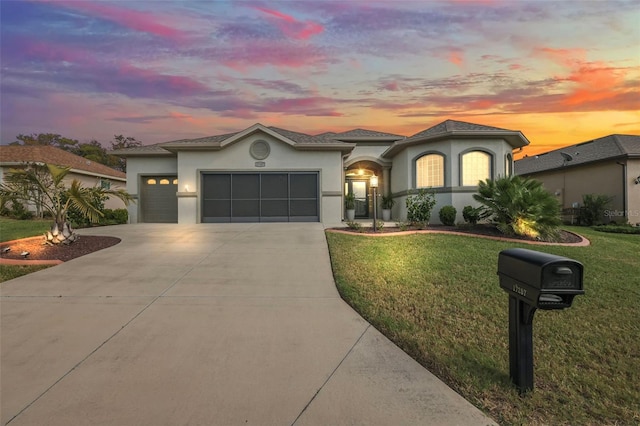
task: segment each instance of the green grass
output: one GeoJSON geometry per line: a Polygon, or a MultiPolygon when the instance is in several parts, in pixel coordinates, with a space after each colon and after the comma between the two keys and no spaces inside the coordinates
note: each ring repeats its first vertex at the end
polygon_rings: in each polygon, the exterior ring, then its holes
{"type": "MultiPolygon", "coordinates": [[[[48,231],[51,224],[51,220],[17,220],[0,217],[0,242],[8,241],[35,236],[41,235],[48,231]]],[[[27,266],[19,265],[0,265],[0,282],[4,282],[14,278],[44,269],[51,265],[31,265],[27,266]]]]}
{"type": "Polygon", "coordinates": [[[0,217],[0,242],[9,241],[29,237],[42,235],[49,230],[52,223],[51,219],[43,220],[18,220],[0,217]]]}
{"type": "Polygon", "coordinates": [[[502,424],[640,424],[640,323],[638,313],[640,302],[640,238],[636,235],[605,234],[585,228],[571,228],[593,241],[590,247],[533,246],[462,236],[429,234],[375,238],[357,235],[327,234],[336,283],[343,298],[365,318],[414,358],[470,401],[502,424]],[[534,369],[535,391],[521,398],[509,379],[508,342],[508,295],[500,288],[496,274],[498,253],[510,247],[523,247],[573,258],[585,265],[584,296],[576,296],[572,308],[561,311],[537,311],[534,320],[534,369]]]}

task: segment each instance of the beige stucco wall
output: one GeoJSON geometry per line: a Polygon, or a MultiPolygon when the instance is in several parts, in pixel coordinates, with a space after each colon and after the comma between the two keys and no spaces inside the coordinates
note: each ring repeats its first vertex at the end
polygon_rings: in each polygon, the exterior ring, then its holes
{"type": "Polygon", "coordinates": [[[540,181],[548,191],[555,195],[563,208],[569,208],[575,205],[582,205],[583,194],[598,194],[607,195],[613,198],[604,221],[615,220],[620,221],[625,211],[623,191],[623,167],[613,160],[604,162],[564,168],[552,171],[533,174],[529,176],[540,181]]]}
{"type": "Polygon", "coordinates": [[[435,152],[445,156],[445,187],[436,190],[436,204],[433,209],[430,223],[439,224],[438,212],[444,205],[453,205],[457,210],[456,222],[463,222],[462,211],[465,205],[478,206],[472,195],[477,191],[477,186],[461,186],[461,154],[469,151],[480,150],[492,154],[492,170],[494,178],[505,175],[505,161],[507,154],[512,154],[512,147],[502,139],[469,140],[463,139],[450,139],[413,146],[404,149],[393,158],[393,167],[391,171],[391,187],[396,203],[392,213],[395,218],[406,220],[407,215],[406,202],[406,189],[416,189],[414,164],[415,159],[427,153],[435,152]]]}
{"type": "Polygon", "coordinates": [[[177,168],[179,183],[179,223],[199,223],[200,190],[200,173],[207,171],[252,171],[256,172],[275,171],[318,171],[320,191],[320,221],[327,223],[340,223],[342,214],[342,157],[340,151],[303,151],[297,150],[288,144],[263,133],[257,133],[217,151],[185,151],[178,154],[177,168]],[[262,161],[265,166],[257,168],[255,159],[249,153],[250,146],[256,139],[263,139],[270,143],[270,155],[262,161]],[[188,185],[190,194],[186,190],[185,185],[188,185]]]}
{"type": "Polygon", "coordinates": [[[640,158],[636,159],[629,159],[627,162],[627,197],[628,219],[630,223],[635,224],[640,223],[640,184],[635,183],[637,178],[640,182],[640,158]]]}

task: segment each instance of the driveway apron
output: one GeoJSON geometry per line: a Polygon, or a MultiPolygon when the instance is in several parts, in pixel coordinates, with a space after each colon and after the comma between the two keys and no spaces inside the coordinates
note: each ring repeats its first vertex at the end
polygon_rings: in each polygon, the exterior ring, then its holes
{"type": "Polygon", "coordinates": [[[120,236],[119,245],[1,284],[1,420],[3,425],[336,425],[494,424],[491,420],[415,362],[361,318],[339,296],[334,283],[322,224],[140,224],[82,230],[83,234],[120,236]]]}

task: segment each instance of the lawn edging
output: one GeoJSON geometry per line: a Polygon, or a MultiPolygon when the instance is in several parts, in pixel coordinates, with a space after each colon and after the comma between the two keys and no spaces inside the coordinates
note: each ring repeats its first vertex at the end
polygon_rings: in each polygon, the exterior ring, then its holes
{"type": "Polygon", "coordinates": [[[580,241],[576,243],[560,243],[537,241],[510,238],[462,232],[443,230],[412,230],[393,232],[370,233],[351,231],[343,229],[329,228],[325,231],[350,235],[358,235],[374,237],[400,236],[418,234],[446,234],[489,239],[497,241],[525,243],[523,244],[538,245],[567,246],[578,247],[590,246],[590,241],[586,238],[572,231],[562,230],[580,238],[580,241]]]}

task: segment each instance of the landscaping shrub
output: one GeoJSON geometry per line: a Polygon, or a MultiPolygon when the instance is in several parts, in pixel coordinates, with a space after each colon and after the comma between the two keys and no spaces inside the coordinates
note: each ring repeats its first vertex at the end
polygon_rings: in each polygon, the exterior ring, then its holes
{"type": "Polygon", "coordinates": [[[378,219],[377,221],[376,219],[376,227],[378,231],[382,230],[384,227],[385,222],[382,220],[378,219]]]}
{"type": "Polygon", "coordinates": [[[407,214],[407,220],[412,224],[423,228],[428,226],[432,210],[436,203],[435,196],[433,193],[421,188],[416,194],[408,196],[406,200],[407,214]]]}
{"type": "Polygon", "coordinates": [[[606,209],[612,201],[612,197],[606,195],[596,194],[584,194],[582,206],[580,208],[578,216],[578,224],[585,226],[591,226],[603,223],[604,214],[606,209]]]}
{"type": "Polygon", "coordinates": [[[481,218],[481,209],[479,208],[475,208],[469,205],[468,205],[463,208],[463,218],[467,224],[468,223],[474,226],[481,218]]]}
{"type": "MultiPolygon", "coordinates": [[[[92,222],[88,216],[76,205],[70,205],[68,209],[67,216],[68,220],[73,227],[78,228],[88,227],[92,225],[92,222]]],[[[99,211],[104,213],[104,203],[108,197],[100,192],[99,188],[89,188],[86,194],[89,204],[90,204],[99,211]]],[[[61,192],[62,203],[66,203],[69,197],[67,191],[61,192]]],[[[101,223],[104,217],[101,217],[97,223],[101,223]]]]}
{"type": "Polygon", "coordinates": [[[561,222],[559,203],[553,195],[545,190],[541,182],[528,178],[514,175],[504,177],[494,180],[489,179],[480,182],[477,194],[473,195],[474,199],[483,205],[483,214],[495,223],[500,231],[508,235],[518,235],[536,239],[551,240],[557,239],[561,222]]]}
{"type": "Polygon", "coordinates": [[[351,221],[347,221],[346,223],[349,229],[359,232],[362,230],[362,226],[359,222],[351,221]]]}
{"type": "Polygon", "coordinates": [[[128,213],[127,209],[122,208],[118,209],[104,209],[104,216],[100,222],[102,224],[109,225],[122,224],[126,224],[128,221],[128,213]]]}
{"type": "Polygon", "coordinates": [[[402,221],[398,221],[397,223],[396,221],[396,227],[397,227],[402,231],[406,231],[409,227],[410,224],[407,222],[402,221]]]}
{"type": "Polygon", "coordinates": [[[454,206],[448,205],[442,207],[439,212],[439,219],[444,225],[451,226],[455,225],[455,222],[457,211],[454,206]]]}
{"type": "Polygon", "coordinates": [[[640,234],[640,227],[634,226],[628,224],[624,225],[620,224],[619,225],[615,224],[611,224],[607,225],[603,225],[593,226],[592,228],[597,231],[604,232],[612,233],[631,234],[640,234]]]}
{"type": "Polygon", "coordinates": [[[0,208],[0,215],[11,218],[21,220],[30,220],[34,218],[34,213],[25,208],[24,204],[20,202],[17,198],[8,196],[4,196],[1,201],[0,208]]]}

